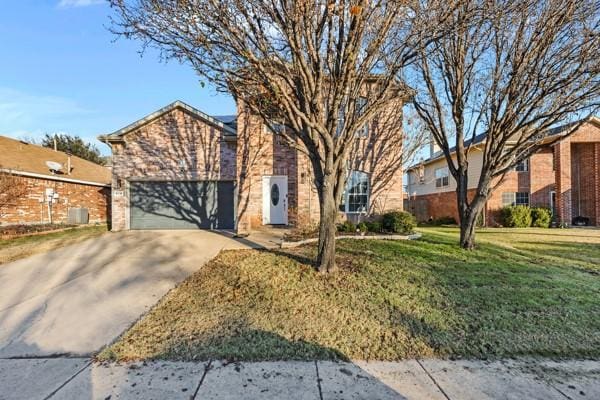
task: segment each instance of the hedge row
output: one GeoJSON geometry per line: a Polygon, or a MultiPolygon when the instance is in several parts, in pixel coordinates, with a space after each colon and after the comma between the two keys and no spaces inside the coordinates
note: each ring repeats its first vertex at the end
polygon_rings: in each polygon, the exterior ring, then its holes
{"type": "Polygon", "coordinates": [[[546,228],[550,227],[552,216],[551,210],[544,207],[532,207],[521,205],[516,206],[507,206],[502,209],[502,219],[504,227],[514,227],[519,228],[532,227],[530,226],[537,227],[546,228]]]}
{"type": "Polygon", "coordinates": [[[414,229],[417,225],[415,217],[410,213],[402,211],[391,211],[368,221],[361,222],[356,225],[350,221],[346,221],[343,223],[338,225],[338,232],[361,232],[386,233],[409,234],[414,233],[414,229]]]}

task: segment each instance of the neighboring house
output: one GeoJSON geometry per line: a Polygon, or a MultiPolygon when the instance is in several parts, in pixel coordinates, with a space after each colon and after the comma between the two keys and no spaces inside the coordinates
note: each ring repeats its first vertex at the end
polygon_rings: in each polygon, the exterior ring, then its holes
{"type": "MultiPolygon", "coordinates": [[[[290,147],[281,136],[273,133],[254,115],[249,114],[243,106],[238,105],[238,115],[232,116],[212,117],[179,101],[177,101],[116,132],[98,138],[111,147],[113,169],[112,230],[141,229],[233,229],[239,232],[247,232],[265,225],[304,225],[318,222],[319,204],[310,164],[306,155],[290,147]]],[[[372,213],[402,208],[401,130],[380,132],[376,120],[357,135],[352,159],[349,165],[348,189],[340,206],[340,216],[356,220],[361,219],[372,213]]],[[[396,118],[403,118],[399,111],[396,118]]]]}
{"type": "MultiPolygon", "coordinates": [[[[493,192],[488,200],[484,209],[484,220],[487,226],[501,225],[500,211],[502,207],[509,205],[524,205],[548,207],[553,211],[555,222],[572,225],[574,218],[581,217],[591,225],[600,226],[600,119],[592,117],[578,128],[576,132],[554,144],[545,146],[529,158],[518,164],[514,170],[507,173],[505,178],[493,192]]],[[[451,216],[458,221],[456,194],[456,183],[449,171],[443,155],[434,148],[432,157],[409,169],[407,186],[408,198],[408,210],[417,216],[418,221],[423,221],[451,216]]],[[[485,136],[481,135],[475,138],[469,154],[469,190],[474,192],[481,170],[482,158],[482,149],[485,145],[485,136]]],[[[569,124],[550,130],[549,140],[566,133],[573,125],[569,124]]]]}
{"type": "Polygon", "coordinates": [[[0,136],[0,172],[4,188],[0,194],[0,225],[18,224],[57,223],[75,222],[76,213],[80,217],[88,215],[87,221],[91,223],[106,222],[109,216],[111,174],[109,169],[86,160],[44,147],[5,137],[0,136]],[[69,220],[70,209],[80,209],[72,212],[69,220]]]}

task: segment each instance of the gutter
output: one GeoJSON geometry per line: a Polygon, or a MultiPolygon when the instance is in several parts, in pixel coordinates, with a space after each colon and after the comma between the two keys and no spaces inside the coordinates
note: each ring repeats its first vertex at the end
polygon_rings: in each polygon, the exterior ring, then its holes
{"type": "Polygon", "coordinates": [[[34,173],[15,170],[2,168],[1,167],[0,171],[14,175],[44,179],[51,180],[61,181],[70,183],[74,183],[88,185],[102,187],[111,187],[111,184],[103,184],[103,183],[87,181],[68,178],[64,178],[53,175],[47,175],[34,173]]]}

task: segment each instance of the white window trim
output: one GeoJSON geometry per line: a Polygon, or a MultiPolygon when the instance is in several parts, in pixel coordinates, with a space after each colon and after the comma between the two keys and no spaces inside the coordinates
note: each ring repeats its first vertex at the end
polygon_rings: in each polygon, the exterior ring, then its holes
{"type": "Polygon", "coordinates": [[[346,183],[346,187],[343,194],[344,200],[344,212],[347,214],[357,215],[360,214],[367,214],[369,210],[370,200],[370,185],[369,174],[363,171],[355,170],[350,170],[348,176],[346,183]],[[359,173],[364,174],[367,178],[367,191],[366,195],[367,199],[366,203],[366,207],[364,211],[350,211],[349,208],[350,204],[349,203],[349,197],[350,195],[348,186],[353,173],[359,173]]]}
{"type": "Polygon", "coordinates": [[[449,172],[448,167],[442,167],[440,168],[436,168],[434,171],[434,181],[436,189],[440,189],[443,188],[448,187],[450,183],[449,172]],[[438,178],[436,173],[439,171],[445,171],[445,175],[438,178]],[[441,181],[441,185],[439,187],[438,184],[438,179],[442,180],[441,181]],[[444,177],[446,181],[446,183],[444,183],[444,182],[444,177]]]}
{"type": "Polygon", "coordinates": [[[520,161],[520,162],[515,165],[514,170],[517,172],[529,172],[530,166],[530,162],[529,158],[527,158],[520,161]],[[524,169],[522,170],[518,170],[517,168],[519,164],[524,163],[524,169]]]}

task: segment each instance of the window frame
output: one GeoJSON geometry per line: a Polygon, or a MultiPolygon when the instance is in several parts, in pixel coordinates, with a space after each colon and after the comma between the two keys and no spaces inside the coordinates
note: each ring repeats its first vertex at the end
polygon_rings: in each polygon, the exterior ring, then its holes
{"type": "Polygon", "coordinates": [[[348,174],[345,187],[339,208],[343,212],[347,214],[367,214],[369,210],[370,198],[370,176],[367,172],[358,170],[351,170],[348,174]],[[359,203],[352,203],[355,204],[359,204],[359,209],[355,210],[351,210],[350,196],[359,197],[364,197],[365,201],[364,205],[359,203]],[[358,188],[364,188],[364,192],[362,189],[359,193],[355,193],[350,190],[352,188],[358,188]],[[355,182],[355,176],[358,176],[357,180],[355,182]]]}
{"type": "Polygon", "coordinates": [[[517,172],[529,172],[530,166],[529,158],[527,158],[520,161],[515,165],[514,170],[517,172]]]}
{"type": "Polygon", "coordinates": [[[530,204],[530,193],[528,192],[515,192],[515,205],[518,206],[520,205],[525,206],[529,206],[530,204]],[[523,202],[523,197],[527,198],[526,199],[526,202],[523,202]],[[521,194],[521,201],[519,198],[521,194]]]}
{"type": "Polygon", "coordinates": [[[515,206],[530,206],[530,192],[502,192],[502,207],[515,206]],[[510,196],[510,202],[506,201],[510,196]],[[526,201],[522,200],[526,199],[526,201]]]}
{"type": "MultiPolygon", "coordinates": [[[[364,112],[364,108],[368,105],[368,98],[363,96],[359,96],[356,101],[356,114],[361,117],[364,112]]],[[[370,129],[368,121],[364,125],[355,132],[355,136],[360,137],[368,137],[370,129]]]]}
{"type": "Polygon", "coordinates": [[[436,168],[434,171],[435,187],[438,188],[443,188],[449,186],[449,171],[448,167],[439,167],[441,168],[436,168]],[[438,171],[445,171],[444,175],[438,177],[438,171]]]}

